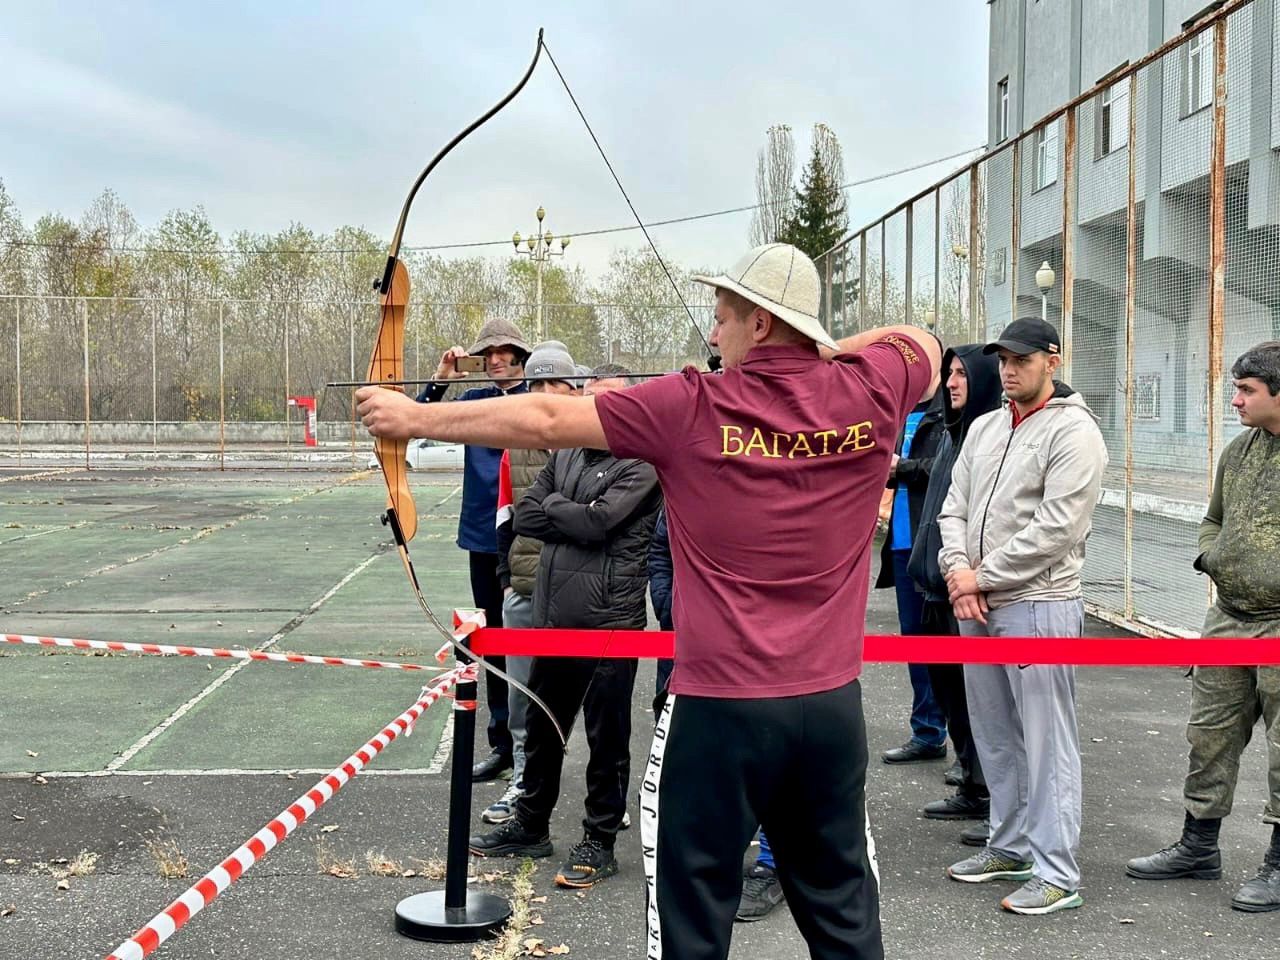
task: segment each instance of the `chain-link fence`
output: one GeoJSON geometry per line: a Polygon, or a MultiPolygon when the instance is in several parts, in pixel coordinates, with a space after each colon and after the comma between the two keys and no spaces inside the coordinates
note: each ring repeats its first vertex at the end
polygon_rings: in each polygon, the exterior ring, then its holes
{"type": "Polygon", "coordinates": [[[1013,318],[1044,315],[1060,329],[1064,344],[1063,379],[1077,389],[1099,419],[1111,460],[1088,551],[1086,597],[1095,611],[1127,625],[1186,634],[1199,630],[1209,586],[1191,567],[1213,468],[1223,447],[1240,429],[1231,406],[1230,362],[1250,345],[1280,336],[1280,68],[1269,53],[1277,22],[1273,3],[1239,0],[1203,21],[1203,26],[1130,65],[953,176],[908,200],[820,257],[826,326],[839,336],[891,322],[931,328],[948,346],[989,339],[1013,318]]]}
{"type": "MultiPolygon", "coordinates": [[[[302,439],[303,426],[290,397],[315,397],[319,434],[330,437],[352,434],[351,389],[326,389],[326,383],[363,378],[380,310],[375,302],[184,300],[0,296],[0,456],[10,447],[19,456],[33,448],[75,444],[89,448],[92,440],[145,450],[169,443],[234,445],[289,444],[302,439]]],[[[713,321],[709,306],[685,306],[661,304],[528,304],[503,313],[519,318],[530,344],[547,337],[565,341],[579,364],[621,363],[638,372],[664,371],[707,360],[702,337],[713,321]]],[[[442,352],[454,344],[469,345],[491,310],[485,304],[411,303],[405,330],[405,377],[414,381],[433,376],[442,352]]]]}

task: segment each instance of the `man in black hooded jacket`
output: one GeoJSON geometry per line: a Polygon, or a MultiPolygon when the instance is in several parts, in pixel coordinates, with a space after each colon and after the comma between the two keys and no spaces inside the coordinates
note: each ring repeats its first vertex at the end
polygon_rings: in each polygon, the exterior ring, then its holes
{"type": "MultiPolygon", "coordinates": [[[[937,561],[942,539],[937,520],[951,484],[952,470],[971,424],[982,415],[999,408],[1002,395],[997,358],[983,353],[984,344],[967,344],[946,351],[941,367],[944,384],[940,391],[945,429],[937,446],[908,565],[908,572],[924,596],[921,633],[936,635],[958,635],[959,630],[950,604],[948,586],[937,561]]],[[[986,814],[988,802],[987,790],[970,730],[963,669],[959,664],[932,664],[927,668],[934,696],[946,716],[947,726],[961,766],[961,781],[954,795],[927,804],[923,813],[930,818],[955,819],[986,814]]],[[[984,823],[982,828],[964,831],[963,842],[983,845],[986,840],[984,823]]]]}

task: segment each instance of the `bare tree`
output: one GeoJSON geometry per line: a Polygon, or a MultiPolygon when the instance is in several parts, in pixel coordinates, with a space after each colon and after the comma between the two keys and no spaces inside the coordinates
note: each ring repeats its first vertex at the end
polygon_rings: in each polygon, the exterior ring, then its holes
{"type": "Polygon", "coordinates": [[[754,246],[775,242],[781,237],[792,215],[795,199],[795,149],[791,129],[787,124],[773,125],[768,129],[766,144],[758,153],[756,176],[757,209],[753,212],[749,239],[754,246]]]}
{"type": "MultiPolygon", "coordinates": [[[[812,137],[814,150],[825,173],[826,183],[842,197],[845,178],[842,148],[834,132],[826,124],[818,123],[814,127],[812,137]]],[[[841,234],[848,231],[848,218],[846,205],[841,203],[839,207],[839,216],[834,226],[838,227],[841,234]]]]}

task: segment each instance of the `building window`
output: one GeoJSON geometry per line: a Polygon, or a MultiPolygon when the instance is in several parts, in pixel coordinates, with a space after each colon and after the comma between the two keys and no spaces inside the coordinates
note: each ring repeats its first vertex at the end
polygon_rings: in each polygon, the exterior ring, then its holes
{"type": "Polygon", "coordinates": [[[1035,177],[1036,190],[1041,189],[1056,183],[1058,163],[1058,135],[1057,122],[1056,120],[1036,130],[1035,177]]]}
{"type": "Polygon", "coordinates": [[[995,139],[997,143],[1002,142],[1008,138],[1009,134],[1009,81],[1006,77],[998,82],[996,94],[996,124],[995,139]]]}
{"type": "Polygon", "coordinates": [[[1110,86],[1099,95],[1099,104],[1096,114],[1098,118],[1095,158],[1100,158],[1125,147],[1128,143],[1129,123],[1129,82],[1126,78],[1110,86]]]}
{"type": "Polygon", "coordinates": [[[1005,282],[1006,272],[1007,248],[1002,247],[994,250],[988,261],[987,268],[992,284],[996,286],[1001,285],[1005,282]]]}
{"type": "Polygon", "coordinates": [[[1146,421],[1158,421],[1160,417],[1160,395],[1161,375],[1157,373],[1139,375],[1136,379],[1133,408],[1134,419],[1146,421]]]}
{"type": "Polygon", "coordinates": [[[1214,75],[1214,52],[1213,31],[1203,30],[1183,46],[1181,102],[1181,115],[1185,117],[1211,105],[1213,101],[1214,75]]]}

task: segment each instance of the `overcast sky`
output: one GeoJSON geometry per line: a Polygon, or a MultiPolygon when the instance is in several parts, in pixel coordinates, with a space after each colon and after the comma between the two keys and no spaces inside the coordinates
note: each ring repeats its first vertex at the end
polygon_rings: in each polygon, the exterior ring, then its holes
{"type": "MultiPolygon", "coordinates": [[[[239,229],[273,233],[295,221],[322,232],[353,223],[389,238],[408,186],[438,148],[512,86],[532,56],[538,26],[643,218],[657,220],[754,203],[754,160],[770,124],[791,124],[803,160],[812,124],[825,121],[843,145],[847,178],[852,181],[964,150],[984,142],[988,7],[980,0],[810,0],[806,2],[553,2],[524,3],[383,0],[374,4],[284,0],[263,2],[0,1],[0,177],[29,225],[47,211],[77,219],[103,188],[115,189],[146,229],[173,209],[203,205],[224,239],[239,229]]],[[[545,59],[522,94],[451,155],[418,195],[405,240],[414,245],[500,239],[532,230],[541,203],[556,234],[629,224],[631,217],[558,80],[545,59]]],[[[654,230],[659,246],[686,267],[725,267],[747,247],[749,213],[654,230]]],[[[858,227],[961,164],[952,162],[849,192],[850,225],[858,227]]],[[[596,273],[615,247],[644,244],[638,232],[577,241],[568,256],[596,273]]]]}

